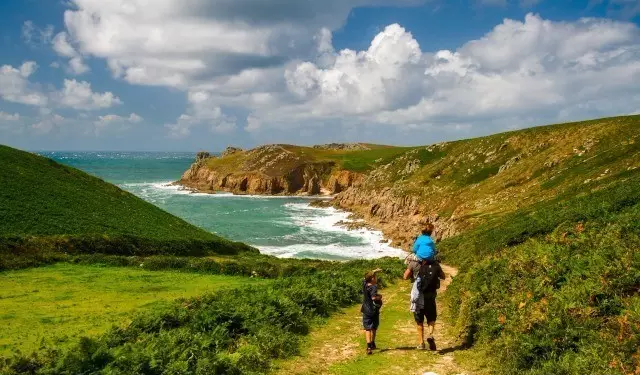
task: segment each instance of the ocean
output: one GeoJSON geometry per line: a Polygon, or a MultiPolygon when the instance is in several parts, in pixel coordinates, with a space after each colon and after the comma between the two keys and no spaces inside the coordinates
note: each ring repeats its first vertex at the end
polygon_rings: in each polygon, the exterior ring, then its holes
{"type": "Polygon", "coordinates": [[[40,152],[40,154],[84,171],[116,185],[199,227],[227,238],[249,244],[259,249],[262,253],[287,258],[309,258],[331,260],[371,259],[386,256],[402,256],[402,251],[388,245],[380,232],[363,229],[352,232],[334,225],[342,220],[348,220],[349,213],[331,208],[316,208],[308,206],[309,198],[288,197],[236,196],[227,193],[213,194],[194,193],[169,184],[178,179],[194,160],[196,153],[158,152],[40,152]]]}

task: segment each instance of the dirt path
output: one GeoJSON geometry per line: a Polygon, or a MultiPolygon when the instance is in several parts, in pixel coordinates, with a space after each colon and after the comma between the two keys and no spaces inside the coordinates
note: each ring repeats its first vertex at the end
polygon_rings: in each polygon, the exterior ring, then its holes
{"type": "MultiPolygon", "coordinates": [[[[431,373],[442,375],[472,374],[462,369],[456,362],[454,357],[455,351],[462,350],[457,341],[448,331],[440,318],[437,324],[435,336],[439,351],[435,352],[417,350],[416,326],[412,315],[408,309],[411,284],[407,281],[401,281],[383,290],[385,304],[381,312],[381,324],[376,342],[379,348],[374,355],[369,356],[365,355],[365,347],[361,323],[360,306],[354,306],[334,315],[326,324],[312,331],[306,342],[301,356],[277,363],[276,374],[418,374],[431,373]]],[[[457,273],[457,269],[442,265],[447,277],[441,286],[440,293],[444,293],[453,278],[457,273]]],[[[438,314],[446,314],[445,307],[438,298],[438,314]]]]}

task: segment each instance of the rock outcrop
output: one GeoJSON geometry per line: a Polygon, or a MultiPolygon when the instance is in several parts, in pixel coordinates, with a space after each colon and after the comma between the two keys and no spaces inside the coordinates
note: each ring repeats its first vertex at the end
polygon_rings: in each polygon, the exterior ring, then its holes
{"type": "Polygon", "coordinates": [[[332,202],[335,207],[353,212],[359,217],[363,218],[367,225],[379,230],[388,238],[392,240],[392,245],[408,250],[425,223],[436,223],[436,237],[440,239],[452,236],[458,233],[455,216],[443,220],[438,214],[429,212],[426,207],[422,207],[417,196],[395,194],[392,188],[387,187],[380,190],[374,190],[352,187],[337,195],[332,202]]]}
{"type": "Polygon", "coordinates": [[[335,194],[359,183],[364,178],[361,174],[340,169],[334,160],[314,160],[305,158],[304,154],[292,152],[284,145],[269,145],[246,151],[230,147],[218,157],[211,156],[207,153],[199,153],[194,164],[183,175],[178,184],[182,185],[201,192],[210,192],[225,191],[237,194],[292,195],[326,195],[335,194]]]}

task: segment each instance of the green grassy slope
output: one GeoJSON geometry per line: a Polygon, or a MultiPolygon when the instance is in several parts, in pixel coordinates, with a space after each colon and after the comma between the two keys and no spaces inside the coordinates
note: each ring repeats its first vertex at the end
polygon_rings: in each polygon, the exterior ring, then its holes
{"type": "Polygon", "coordinates": [[[441,242],[440,247],[445,261],[461,266],[461,274],[453,283],[447,296],[457,329],[496,372],[507,374],[631,374],[640,371],[640,169],[619,172],[599,182],[594,181],[572,189],[554,199],[539,202],[510,214],[495,218],[467,232],[441,242]]]}
{"type": "Polygon", "coordinates": [[[369,192],[389,188],[393,196],[400,198],[408,196],[416,197],[425,214],[438,214],[440,222],[451,219],[459,232],[496,217],[516,211],[542,201],[551,200],[558,196],[569,195],[583,185],[603,185],[619,174],[640,169],[640,116],[627,116],[531,128],[484,137],[413,148],[392,159],[369,173],[362,186],[358,188],[363,197],[372,196],[369,192]]]}
{"type": "Polygon", "coordinates": [[[0,145],[0,223],[0,242],[2,251],[37,251],[47,249],[69,252],[99,252],[132,255],[156,254],[197,255],[220,253],[228,254],[249,249],[244,245],[230,242],[198,228],[114,186],[71,167],[64,166],[46,158],[0,145]]]}
{"type": "Polygon", "coordinates": [[[210,158],[207,162],[208,167],[217,171],[227,174],[260,170],[270,176],[280,176],[302,165],[317,164],[332,164],[335,168],[354,172],[365,173],[384,163],[389,161],[411,149],[410,147],[398,147],[366,144],[367,149],[357,150],[341,150],[289,145],[278,145],[264,146],[251,150],[242,151],[220,158],[210,158]],[[282,157],[284,153],[288,157],[282,157]]]}

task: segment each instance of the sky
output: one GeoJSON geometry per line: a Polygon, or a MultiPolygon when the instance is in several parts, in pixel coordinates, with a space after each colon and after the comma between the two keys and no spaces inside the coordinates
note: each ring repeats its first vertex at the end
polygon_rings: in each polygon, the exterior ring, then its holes
{"type": "Polygon", "coordinates": [[[640,0],[161,0],[14,0],[0,2],[0,143],[29,150],[219,151],[230,145],[246,148],[269,143],[318,144],[332,142],[365,142],[402,145],[419,145],[472,137],[545,124],[640,113],[640,0]]]}

